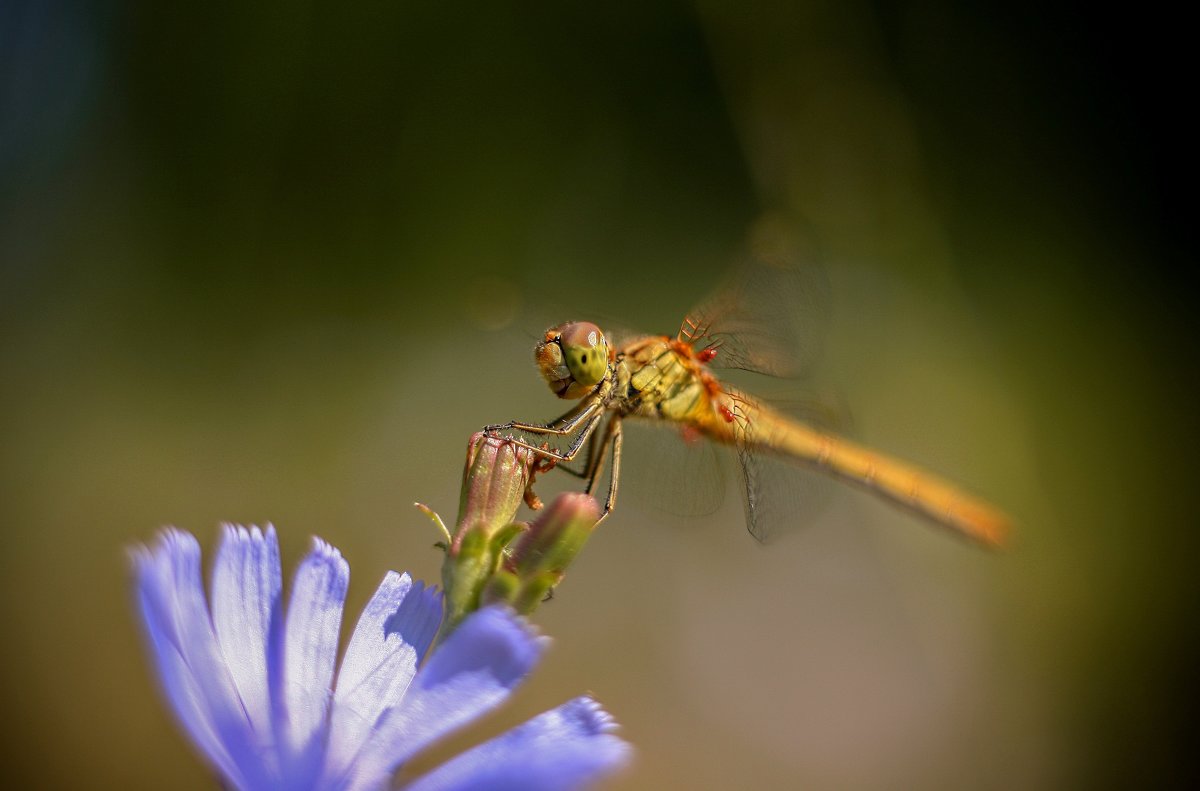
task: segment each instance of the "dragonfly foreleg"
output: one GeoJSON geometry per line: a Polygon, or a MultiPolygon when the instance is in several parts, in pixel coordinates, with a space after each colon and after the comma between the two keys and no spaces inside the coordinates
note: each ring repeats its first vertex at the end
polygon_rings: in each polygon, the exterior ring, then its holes
{"type": "Polygon", "coordinates": [[[557,465],[557,468],[577,478],[584,479],[589,479],[592,473],[593,465],[592,459],[596,456],[596,447],[598,438],[607,432],[597,432],[593,431],[588,440],[585,456],[584,468],[580,470],[564,465],[557,465]]]}
{"type": "MultiPolygon", "coordinates": [[[[555,464],[572,461],[579,453],[583,445],[592,434],[602,418],[602,414],[594,414],[584,425],[578,434],[565,451],[560,451],[551,448],[535,446],[525,441],[513,438],[509,441],[514,445],[527,449],[542,458],[552,460],[555,464]]],[[[518,424],[513,427],[520,430],[528,430],[518,424]]],[[[545,432],[547,433],[564,434],[570,432],[545,432]]]]}
{"type": "Polygon", "coordinates": [[[587,471],[588,483],[584,492],[591,495],[598,480],[603,461],[611,446],[612,455],[611,459],[609,489],[602,512],[598,520],[597,524],[609,515],[615,506],[619,480],[620,460],[623,438],[621,418],[614,415],[606,428],[597,453],[590,458],[587,471]]]}
{"type": "Polygon", "coordinates": [[[538,434],[550,434],[560,436],[571,434],[582,424],[589,420],[597,410],[601,409],[601,403],[593,400],[581,409],[571,411],[549,424],[532,424],[513,421],[506,423],[485,426],[483,430],[487,435],[494,435],[499,432],[514,430],[538,434]]]}

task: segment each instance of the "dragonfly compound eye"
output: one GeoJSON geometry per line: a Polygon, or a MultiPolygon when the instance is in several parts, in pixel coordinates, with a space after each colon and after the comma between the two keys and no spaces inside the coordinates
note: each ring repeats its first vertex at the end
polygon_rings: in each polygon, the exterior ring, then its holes
{"type": "Polygon", "coordinates": [[[563,360],[575,381],[581,385],[589,387],[594,386],[602,380],[607,372],[609,355],[607,341],[598,326],[589,322],[576,322],[563,325],[558,328],[560,345],[562,349],[563,360]]]}
{"type": "Polygon", "coordinates": [[[609,348],[603,334],[596,325],[588,323],[569,323],[550,328],[535,348],[535,357],[539,370],[549,386],[560,398],[575,399],[583,397],[606,375],[609,356],[609,348]]]}

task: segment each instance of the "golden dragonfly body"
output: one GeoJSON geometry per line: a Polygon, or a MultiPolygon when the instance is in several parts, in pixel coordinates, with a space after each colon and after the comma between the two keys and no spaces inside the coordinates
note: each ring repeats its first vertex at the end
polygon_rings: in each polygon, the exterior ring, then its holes
{"type": "Polygon", "coordinates": [[[612,348],[598,326],[588,322],[573,322],[550,328],[534,353],[543,376],[559,397],[580,399],[577,405],[557,420],[545,425],[516,422],[486,427],[490,433],[518,431],[534,435],[563,437],[568,445],[563,449],[517,440],[552,466],[575,459],[585,447],[589,448],[585,468],[579,472],[562,467],[586,480],[589,494],[596,487],[605,459],[610,458],[609,488],[603,513],[606,517],[615,506],[623,445],[622,421],[630,417],[674,424],[684,431],[736,448],[741,463],[748,530],[762,541],[769,532],[760,502],[765,493],[761,459],[771,457],[810,467],[860,487],[983,544],[997,547],[1008,531],[1008,519],[998,510],[929,472],[791,418],[721,381],[709,365],[720,358],[725,340],[698,319],[687,318],[676,336],[640,336],[612,348]]]}

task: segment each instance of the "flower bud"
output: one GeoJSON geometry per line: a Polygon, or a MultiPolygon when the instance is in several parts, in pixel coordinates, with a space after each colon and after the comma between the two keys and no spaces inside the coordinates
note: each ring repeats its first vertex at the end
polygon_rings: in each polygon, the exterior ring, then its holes
{"type": "Polygon", "coordinates": [[[581,493],[565,493],[558,496],[551,505],[515,542],[509,564],[521,577],[544,571],[563,573],[586,542],[599,518],[599,505],[592,496],[581,493]]]}
{"type": "Polygon", "coordinates": [[[580,493],[565,493],[560,495],[539,518],[514,540],[501,570],[494,576],[483,597],[488,603],[505,602],[522,614],[530,614],[562,580],[568,567],[586,543],[599,519],[599,506],[592,496],[580,493]]]}
{"type": "Polygon", "coordinates": [[[530,470],[535,460],[532,452],[510,440],[488,436],[478,431],[470,438],[461,491],[459,515],[452,551],[458,550],[467,530],[478,530],[488,537],[513,522],[530,482],[530,470]]]}

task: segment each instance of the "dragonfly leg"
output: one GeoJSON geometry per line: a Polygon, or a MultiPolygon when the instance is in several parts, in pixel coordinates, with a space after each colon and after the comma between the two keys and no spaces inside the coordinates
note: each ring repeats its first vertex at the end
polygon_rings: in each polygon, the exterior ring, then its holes
{"type": "Polygon", "coordinates": [[[578,454],[583,445],[589,438],[602,418],[602,414],[594,414],[586,423],[565,451],[559,451],[555,449],[537,447],[527,442],[515,438],[508,441],[514,445],[527,449],[540,457],[552,460],[556,463],[572,461],[578,454]]]}
{"type": "Polygon", "coordinates": [[[607,426],[597,455],[589,460],[589,478],[585,493],[591,494],[594,489],[598,479],[599,472],[606,454],[611,446],[611,455],[609,489],[602,513],[597,521],[597,525],[609,515],[615,506],[619,480],[620,458],[623,441],[623,435],[620,417],[614,416],[607,426]]]}
{"type": "Polygon", "coordinates": [[[560,465],[557,468],[577,478],[583,479],[587,479],[591,477],[593,468],[593,458],[595,457],[597,440],[600,435],[607,432],[592,432],[588,440],[585,456],[584,469],[578,470],[568,466],[560,465]]]}
{"type": "Polygon", "coordinates": [[[524,423],[517,421],[485,426],[483,430],[485,434],[493,435],[503,431],[515,430],[539,434],[549,434],[562,436],[573,433],[578,426],[588,421],[602,405],[598,400],[592,400],[579,408],[571,411],[549,424],[545,425],[524,423]]]}
{"type": "Polygon", "coordinates": [[[588,495],[592,494],[598,482],[599,474],[611,446],[614,430],[620,419],[614,416],[602,432],[597,432],[601,437],[598,448],[588,459],[583,475],[587,482],[584,492],[588,495]]]}

